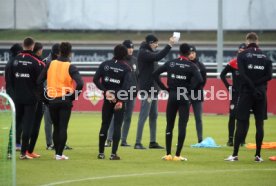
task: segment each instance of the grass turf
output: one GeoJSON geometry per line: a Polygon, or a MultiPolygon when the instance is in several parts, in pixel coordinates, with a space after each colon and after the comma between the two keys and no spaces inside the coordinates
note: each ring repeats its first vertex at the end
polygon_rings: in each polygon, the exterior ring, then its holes
{"type": "MultiPolygon", "coordinates": [[[[35,152],[42,154],[41,158],[32,160],[18,160],[19,155],[17,152],[17,185],[99,185],[103,186],[108,185],[120,185],[124,186],[135,185],[148,185],[152,186],[159,185],[253,185],[271,185],[275,184],[276,162],[269,161],[267,157],[276,155],[276,150],[262,150],[262,156],[266,162],[258,163],[253,162],[255,150],[248,150],[244,147],[240,149],[239,162],[226,162],[222,160],[232,153],[232,148],[224,146],[227,140],[227,116],[203,116],[204,132],[204,137],[213,137],[218,145],[222,145],[222,148],[212,149],[196,149],[190,148],[190,144],[195,144],[197,140],[194,119],[192,114],[188,124],[185,145],[181,154],[188,158],[187,162],[171,162],[162,161],[161,158],[165,154],[165,150],[136,150],[126,147],[119,147],[118,153],[122,159],[121,161],[112,161],[108,160],[110,153],[110,148],[106,148],[106,160],[97,160],[98,148],[98,135],[101,119],[100,113],[73,113],[69,124],[68,137],[68,144],[75,149],[63,152],[71,158],[67,161],[57,161],[53,159],[54,155],[54,151],[45,150],[45,137],[42,123],[40,134],[35,152]]],[[[275,141],[276,121],[276,116],[271,116],[265,123],[265,142],[275,141]]],[[[158,120],[158,131],[157,138],[159,143],[165,145],[165,130],[166,120],[164,114],[160,114],[158,120]]],[[[128,142],[133,146],[135,139],[138,114],[134,114],[132,123],[128,139],[128,142]]],[[[254,142],[255,127],[252,119],[246,142],[254,142]]],[[[146,123],[143,136],[143,144],[148,146],[149,140],[149,130],[148,123],[146,123]]],[[[177,127],[174,129],[173,152],[175,152],[175,147],[177,136],[177,127]]]]}

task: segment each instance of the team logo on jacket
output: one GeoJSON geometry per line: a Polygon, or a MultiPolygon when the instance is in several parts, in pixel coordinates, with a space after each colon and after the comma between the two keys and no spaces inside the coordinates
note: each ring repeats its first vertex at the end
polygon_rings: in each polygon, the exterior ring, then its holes
{"type": "Polygon", "coordinates": [[[253,69],[253,65],[251,64],[249,64],[248,67],[248,69],[253,69]]]}
{"type": "Polygon", "coordinates": [[[17,66],[18,64],[18,60],[14,60],[13,65],[13,66],[17,66]]]}
{"type": "Polygon", "coordinates": [[[109,82],[109,77],[105,77],[104,80],[105,82],[109,82]]]}
{"type": "Polygon", "coordinates": [[[175,62],[170,62],[170,67],[174,67],[175,66],[175,62]]]}
{"type": "Polygon", "coordinates": [[[133,69],[135,72],[137,68],[135,64],[133,64],[133,69]]]}
{"type": "Polygon", "coordinates": [[[247,53],[246,56],[248,58],[252,58],[253,57],[252,53],[247,53]]]}
{"type": "Polygon", "coordinates": [[[175,74],[171,74],[171,78],[174,79],[175,79],[175,74]]]}
{"type": "Polygon", "coordinates": [[[104,68],[105,71],[108,71],[109,70],[109,66],[107,65],[105,65],[104,68]]]}

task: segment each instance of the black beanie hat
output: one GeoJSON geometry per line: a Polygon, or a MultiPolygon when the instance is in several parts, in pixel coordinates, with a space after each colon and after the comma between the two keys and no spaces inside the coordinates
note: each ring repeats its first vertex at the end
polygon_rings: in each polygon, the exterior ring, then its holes
{"type": "Polygon", "coordinates": [[[179,49],[181,54],[185,56],[188,56],[190,54],[191,50],[191,46],[186,43],[182,43],[184,44],[181,44],[179,49]]]}
{"type": "Polygon", "coordinates": [[[127,49],[124,45],[120,44],[118,45],[116,45],[114,49],[114,59],[116,60],[120,60],[125,59],[125,58],[128,54],[127,49]]]}
{"type": "Polygon", "coordinates": [[[10,54],[14,57],[18,55],[16,54],[19,54],[22,50],[23,52],[23,49],[21,45],[17,43],[13,45],[12,45],[10,49],[10,54]]]}
{"type": "Polygon", "coordinates": [[[190,51],[192,52],[196,52],[196,47],[194,45],[190,45],[190,51]]]}
{"type": "Polygon", "coordinates": [[[122,44],[127,48],[134,48],[134,45],[132,41],[130,40],[124,40],[124,42],[122,44]]]}
{"type": "Polygon", "coordinates": [[[147,38],[145,38],[147,43],[150,44],[158,41],[158,38],[155,36],[151,34],[150,34],[145,37],[147,38]]]}
{"type": "Polygon", "coordinates": [[[239,49],[246,49],[247,47],[248,46],[244,43],[242,43],[239,45],[239,49]]]}

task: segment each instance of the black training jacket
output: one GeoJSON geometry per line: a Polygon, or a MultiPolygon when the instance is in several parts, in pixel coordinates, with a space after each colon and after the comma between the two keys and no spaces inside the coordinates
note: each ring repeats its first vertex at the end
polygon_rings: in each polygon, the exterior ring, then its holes
{"type": "Polygon", "coordinates": [[[138,83],[139,81],[139,86],[140,90],[144,90],[148,91],[153,87],[157,90],[158,90],[158,86],[154,83],[154,79],[152,75],[152,74],[158,67],[158,61],[162,59],[168,54],[171,49],[171,45],[166,45],[161,51],[157,52],[153,51],[150,47],[146,42],[143,42],[140,47],[138,54],[137,61],[138,59],[139,76],[138,83]]]}
{"type": "MultiPolygon", "coordinates": [[[[198,99],[192,100],[193,101],[203,101],[204,99],[204,93],[203,89],[206,83],[207,78],[207,74],[206,69],[204,64],[202,63],[197,59],[191,61],[197,66],[203,80],[203,82],[199,83],[197,87],[194,90],[194,97],[198,99]]],[[[192,79],[192,84],[195,84],[194,79],[192,79]]]]}
{"type": "Polygon", "coordinates": [[[11,86],[13,90],[14,94],[14,99],[15,103],[24,104],[34,104],[37,102],[39,89],[44,88],[41,86],[37,86],[36,81],[40,73],[45,66],[45,63],[33,55],[32,51],[22,51],[21,53],[16,56],[12,62],[11,71],[9,72],[10,74],[10,78],[11,86]]]}
{"type": "Polygon", "coordinates": [[[239,92],[240,85],[240,81],[238,68],[237,63],[237,58],[235,58],[228,62],[228,63],[222,71],[220,75],[220,77],[222,81],[227,89],[228,91],[229,89],[229,87],[232,86],[232,91],[235,92],[239,92]],[[232,77],[232,85],[229,83],[226,77],[228,73],[231,73],[232,77]]]}
{"type": "Polygon", "coordinates": [[[199,84],[203,82],[203,80],[199,71],[195,64],[194,64],[190,61],[187,60],[187,58],[181,58],[182,57],[167,62],[156,70],[153,74],[155,81],[157,82],[161,89],[169,91],[177,91],[177,88],[186,88],[188,92],[195,89],[199,84]],[[168,87],[165,86],[162,82],[159,76],[162,72],[167,72],[167,83],[168,87]],[[193,80],[194,78],[193,83],[192,82],[192,78],[193,80]]]}
{"type": "Polygon", "coordinates": [[[127,59],[127,61],[131,69],[131,85],[129,86],[135,86],[136,88],[136,90],[138,90],[138,86],[137,88],[138,82],[138,78],[139,72],[138,68],[137,59],[135,56],[128,56],[127,59]]]}
{"type": "Polygon", "coordinates": [[[256,89],[261,90],[266,90],[267,86],[267,82],[272,79],[272,63],[263,53],[258,47],[255,43],[248,45],[247,49],[239,54],[237,59],[238,61],[238,68],[240,73],[241,87],[241,91],[244,92],[254,92],[256,89]]]}
{"type": "MultiPolygon", "coordinates": [[[[109,90],[115,91],[115,95],[118,91],[122,90],[126,90],[125,91],[129,90],[130,87],[132,83],[131,72],[131,68],[127,61],[128,60],[116,60],[112,59],[112,60],[105,61],[101,63],[94,76],[93,81],[97,87],[101,90],[105,92],[109,90]]],[[[117,98],[116,94],[115,97],[117,98]]],[[[124,101],[126,100],[121,100],[124,101]]]]}

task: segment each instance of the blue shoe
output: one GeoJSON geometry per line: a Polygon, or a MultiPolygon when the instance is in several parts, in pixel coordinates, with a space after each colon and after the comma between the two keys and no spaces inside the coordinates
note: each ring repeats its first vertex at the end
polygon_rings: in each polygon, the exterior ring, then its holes
{"type": "Polygon", "coordinates": [[[21,151],[21,144],[16,144],[16,151],[21,151]]]}

